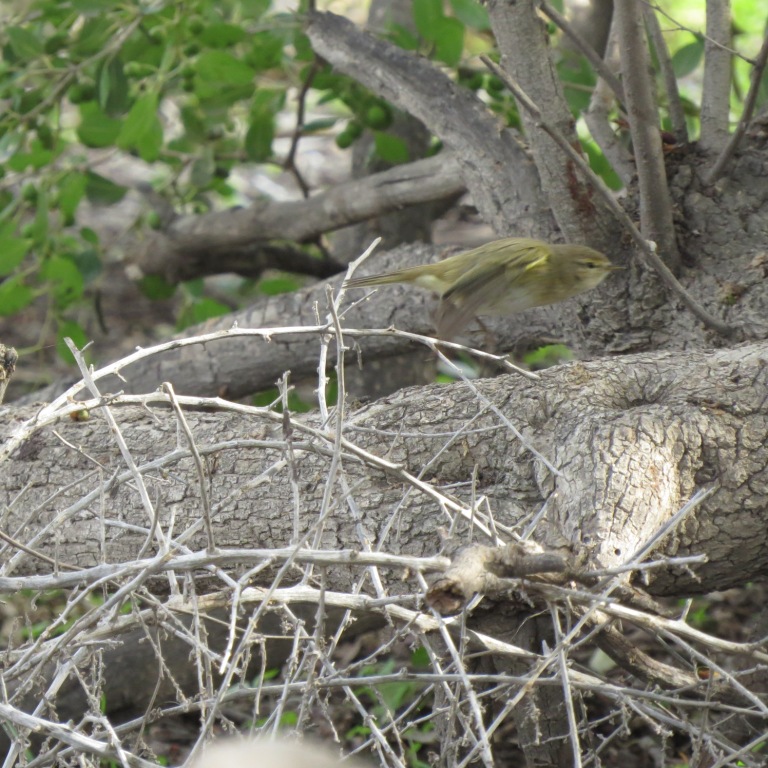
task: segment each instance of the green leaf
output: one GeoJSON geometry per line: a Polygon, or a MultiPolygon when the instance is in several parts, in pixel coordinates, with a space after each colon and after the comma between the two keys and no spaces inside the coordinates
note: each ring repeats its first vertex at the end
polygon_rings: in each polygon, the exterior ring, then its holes
{"type": "Polygon", "coordinates": [[[164,300],[172,297],[176,290],[176,286],[169,283],[160,275],[147,275],[139,281],[139,288],[144,295],[153,300],[164,300]]]}
{"type": "Polygon", "coordinates": [[[200,112],[197,108],[186,105],[180,109],[181,120],[184,126],[186,137],[195,142],[200,142],[205,138],[207,131],[206,124],[200,112]]]}
{"type": "Polygon", "coordinates": [[[64,339],[69,337],[78,349],[83,349],[89,340],[83,328],[77,322],[71,321],[63,321],[58,326],[56,347],[58,355],[66,362],[71,365],[75,365],[75,360],[64,339]]]}
{"type": "Polygon", "coordinates": [[[274,134],[275,116],[283,105],[285,101],[285,91],[271,89],[261,89],[255,93],[251,104],[250,123],[245,138],[244,146],[248,158],[256,162],[266,161],[271,156],[272,144],[274,134]]]}
{"type": "Polygon", "coordinates": [[[240,0],[240,4],[242,11],[244,17],[253,20],[257,20],[270,8],[272,0],[240,0]]]}
{"type": "Polygon", "coordinates": [[[282,38],[271,31],[265,30],[254,34],[251,38],[252,47],[245,57],[245,61],[257,72],[259,72],[277,67],[282,63],[284,42],[282,38]]]}
{"type": "Polygon", "coordinates": [[[20,265],[32,244],[32,240],[4,234],[0,236],[0,276],[6,276],[10,274],[20,265]]]}
{"type": "Polygon", "coordinates": [[[234,24],[224,23],[215,23],[209,25],[203,29],[199,36],[200,41],[207,46],[214,48],[224,48],[242,42],[248,38],[247,32],[240,26],[234,24]]]}
{"type": "Polygon", "coordinates": [[[410,661],[412,665],[418,669],[429,669],[431,666],[431,658],[427,650],[424,646],[420,646],[411,653],[410,661]]]}
{"type": "Polygon", "coordinates": [[[139,155],[145,162],[153,162],[157,160],[163,145],[163,137],[164,139],[162,124],[159,118],[155,116],[148,126],[144,137],[138,146],[139,155]]]}
{"type": "Polygon", "coordinates": [[[87,177],[82,173],[74,171],[70,171],[59,183],[58,200],[58,208],[66,219],[72,220],[85,193],[87,184],[87,177]]]}
{"type": "Polygon", "coordinates": [[[71,0],[72,8],[79,13],[85,15],[93,15],[99,13],[103,13],[114,8],[114,0],[71,0]]]}
{"type": "Polygon", "coordinates": [[[529,352],[523,356],[523,360],[528,367],[532,370],[541,370],[565,362],[572,360],[574,356],[572,351],[566,345],[560,344],[553,344],[540,347],[529,352]]]}
{"type": "Polygon", "coordinates": [[[7,161],[7,168],[15,172],[22,172],[29,167],[39,169],[50,164],[54,156],[54,152],[44,148],[39,140],[36,139],[30,142],[30,152],[18,152],[11,158],[7,161]]]}
{"type": "Polygon", "coordinates": [[[121,121],[106,116],[97,104],[93,102],[87,102],[79,105],[81,120],[77,130],[78,139],[86,146],[93,148],[100,148],[113,146],[121,130],[121,121]]]}
{"type": "Polygon", "coordinates": [[[88,171],[86,174],[87,181],[86,188],[86,195],[89,201],[95,204],[110,205],[120,201],[125,196],[127,189],[114,183],[101,175],[88,171]]]}
{"type": "Polygon", "coordinates": [[[53,295],[58,307],[65,307],[71,304],[82,296],[84,284],[83,277],[75,264],[69,259],[58,256],[49,259],[44,263],[40,272],[42,278],[50,284],[53,295]]]}
{"type": "Polygon", "coordinates": [[[313,61],[315,56],[314,51],[307,35],[302,32],[298,26],[293,37],[293,43],[296,61],[313,61]]]}
{"type": "Polygon", "coordinates": [[[183,283],[184,287],[192,297],[200,298],[204,295],[205,285],[203,278],[196,278],[183,283]]]}
{"type": "Polygon", "coordinates": [[[462,56],[464,43],[464,24],[457,19],[447,17],[440,20],[436,25],[434,38],[435,50],[435,57],[450,66],[456,66],[460,61],[462,56]]]}
{"type": "Polygon", "coordinates": [[[129,84],[124,72],[123,64],[119,57],[114,57],[102,67],[97,76],[98,90],[98,102],[105,113],[110,116],[122,115],[129,107],[129,84]]]}
{"type": "Polygon", "coordinates": [[[0,163],[4,163],[17,152],[23,143],[24,137],[24,133],[20,130],[17,131],[9,130],[0,137],[0,163]]]}
{"type": "Polygon", "coordinates": [[[391,28],[389,33],[389,37],[392,42],[405,50],[418,50],[419,46],[419,38],[408,29],[395,23],[391,28]]]}
{"type": "Polygon", "coordinates": [[[582,145],[588,156],[590,165],[593,171],[600,176],[605,183],[613,190],[618,190],[623,188],[623,183],[602,151],[596,143],[588,140],[582,140],[582,145]]]}
{"type": "Polygon", "coordinates": [[[6,30],[13,53],[22,61],[27,62],[43,54],[44,50],[42,41],[34,34],[25,28],[16,26],[17,27],[10,27],[6,30]]]}
{"type": "Polygon", "coordinates": [[[293,292],[299,288],[300,284],[298,280],[292,277],[285,276],[269,279],[259,280],[258,287],[259,292],[269,296],[293,292]]]}
{"type": "Polygon", "coordinates": [[[196,301],[186,308],[179,319],[178,323],[179,331],[189,326],[197,324],[214,317],[222,316],[229,313],[232,310],[224,304],[209,298],[203,298],[196,301]]]}
{"type": "Polygon", "coordinates": [[[195,93],[202,99],[215,99],[230,103],[246,97],[251,94],[255,87],[254,80],[255,70],[226,51],[210,50],[202,53],[197,61],[194,82],[195,93]]]}
{"type": "Polygon", "coordinates": [[[34,218],[30,224],[26,225],[24,233],[31,237],[36,245],[41,245],[45,243],[48,237],[49,229],[49,211],[48,194],[41,190],[38,196],[35,206],[35,214],[34,218]]]}
{"type": "Polygon", "coordinates": [[[89,18],[87,18],[81,29],[77,39],[70,49],[75,60],[88,57],[101,52],[113,35],[113,21],[105,14],[89,18]]]}
{"type": "Polygon", "coordinates": [[[588,107],[596,80],[594,72],[585,57],[580,56],[563,60],[557,64],[557,70],[564,87],[565,97],[573,114],[577,116],[588,107]]]}
{"type": "Polygon", "coordinates": [[[274,115],[263,111],[258,111],[251,115],[251,121],[244,140],[244,147],[249,160],[256,162],[265,162],[271,155],[272,142],[274,137],[274,115]]]}
{"type": "Polygon", "coordinates": [[[34,298],[34,294],[32,290],[22,282],[21,276],[15,276],[7,279],[0,283],[0,316],[7,316],[15,314],[30,304],[34,298]]]}
{"type": "Polygon", "coordinates": [[[319,118],[305,123],[302,128],[302,134],[307,135],[313,133],[327,130],[335,125],[338,119],[334,117],[330,117],[328,118],[319,118]]]}
{"type": "Polygon", "coordinates": [[[157,115],[158,103],[158,96],[154,93],[144,93],[132,106],[124,122],[116,141],[119,147],[129,150],[133,149],[138,151],[141,158],[149,162],[156,160],[162,147],[163,135],[162,126],[157,115]]]}
{"type": "Polygon", "coordinates": [[[99,246],[99,238],[96,232],[92,229],[88,227],[82,227],[79,232],[80,236],[83,240],[83,241],[91,244],[95,246],[99,246]]]}
{"type": "Polygon", "coordinates": [[[387,162],[393,164],[407,163],[410,158],[407,146],[403,140],[397,137],[387,133],[376,131],[374,135],[375,150],[378,157],[387,162]]]}
{"type": "Polygon", "coordinates": [[[431,42],[435,40],[435,31],[438,24],[444,17],[442,5],[442,0],[413,0],[412,9],[415,25],[418,32],[424,40],[431,42]]]}
{"type": "Polygon", "coordinates": [[[101,274],[103,266],[99,252],[91,247],[78,251],[66,253],[63,256],[74,264],[82,277],[84,283],[88,284],[101,274]]]}
{"type": "Polygon", "coordinates": [[[467,26],[481,31],[490,30],[490,23],[487,10],[476,0],[450,0],[451,6],[456,17],[467,26]]]}
{"type": "Polygon", "coordinates": [[[704,40],[698,37],[694,42],[684,46],[676,51],[672,57],[672,65],[674,73],[678,77],[682,77],[691,73],[699,64],[702,58],[704,50],[704,40]]]}

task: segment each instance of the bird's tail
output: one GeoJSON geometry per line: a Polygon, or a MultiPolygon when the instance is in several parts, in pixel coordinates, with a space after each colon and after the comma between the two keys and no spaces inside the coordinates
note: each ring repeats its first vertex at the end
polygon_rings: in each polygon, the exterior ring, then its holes
{"type": "Polygon", "coordinates": [[[414,278],[409,275],[410,269],[403,269],[391,273],[370,275],[372,276],[354,277],[346,282],[346,287],[366,287],[378,285],[399,283],[404,282],[411,282],[414,278]]]}

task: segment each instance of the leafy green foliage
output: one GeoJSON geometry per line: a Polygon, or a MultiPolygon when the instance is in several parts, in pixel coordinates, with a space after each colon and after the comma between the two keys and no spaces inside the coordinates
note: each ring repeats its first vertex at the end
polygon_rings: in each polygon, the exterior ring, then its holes
{"type": "Polygon", "coordinates": [[[677,77],[683,77],[689,74],[695,70],[703,59],[704,47],[704,39],[700,36],[696,36],[694,41],[678,49],[672,56],[672,67],[677,77]]]}
{"type": "Polygon", "coordinates": [[[461,59],[463,51],[465,25],[458,18],[448,17],[444,13],[442,0],[413,0],[413,16],[416,29],[423,40],[431,45],[435,58],[451,66],[457,65],[461,59]]]}
{"type": "Polygon", "coordinates": [[[190,326],[198,324],[212,318],[228,314],[230,311],[230,307],[209,297],[201,296],[191,298],[182,310],[177,323],[177,330],[183,330],[190,326]]]}
{"type": "Polygon", "coordinates": [[[523,361],[530,370],[541,370],[573,359],[573,354],[567,346],[562,344],[554,344],[542,346],[526,353],[523,357],[523,361]]]}
{"type": "MultiPolygon", "coordinates": [[[[80,344],[88,341],[73,315],[101,274],[102,250],[92,231],[76,228],[80,206],[86,201],[99,207],[116,204],[128,190],[90,166],[88,150],[117,150],[156,165],[159,180],[173,180],[179,207],[192,199],[205,206],[205,192],[230,193],[226,180],[237,156],[257,162],[272,162],[276,115],[284,107],[287,88],[297,82],[289,66],[284,68],[285,51],[298,41],[295,20],[282,16],[264,24],[270,0],[212,2],[199,0],[180,6],[131,2],[119,4],[97,0],[74,0],[70,3],[34,2],[27,18],[17,17],[14,24],[0,31],[0,96],[9,105],[0,119],[0,270],[0,315],[15,316],[36,300],[46,302],[57,346],[66,360],[71,358],[62,341],[69,334],[80,344]],[[171,103],[180,113],[180,125],[170,130],[165,114],[171,103]],[[257,81],[264,72],[279,86],[264,89],[257,81]],[[182,183],[175,180],[186,167],[191,170],[182,183]]],[[[179,321],[180,327],[230,310],[203,295],[187,300],[179,321]]],[[[166,299],[175,288],[150,275],[140,285],[147,295],[166,299]]]]}
{"type": "Polygon", "coordinates": [[[586,58],[582,56],[567,58],[558,63],[557,70],[564,87],[564,95],[575,118],[588,108],[596,81],[596,77],[586,58]]]}

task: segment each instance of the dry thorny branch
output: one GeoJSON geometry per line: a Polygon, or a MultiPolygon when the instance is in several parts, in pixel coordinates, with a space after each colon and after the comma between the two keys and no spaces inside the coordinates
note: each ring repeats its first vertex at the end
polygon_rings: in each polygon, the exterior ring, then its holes
{"type": "MultiPolygon", "coordinates": [[[[88,445],[65,443],[89,462],[93,471],[76,479],[80,502],[58,511],[46,526],[27,537],[23,528],[5,533],[0,584],[1,592],[67,590],[68,602],[46,628],[6,651],[0,714],[9,740],[5,766],[17,765],[26,753],[30,766],[62,765],[105,757],[124,767],[158,765],[153,729],[177,715],[193,713],[201,726],[186,754],[197,757],[203,744],[222,729],[274,733],[286,722],[340,742],[346,753],[371,754],[383,765],[406,765],[419,749],[440,755],[441,765],[505,764],[510,716],[535,687],[553,686],[564,693],[573,765],[598,765],[633,728],[643,727],[663,740],[681,734],[714,765],[757,765],[751,751],[764,742],[768,705],[749,686],[749,673],[768,664],[765,644],[737,642],[705,633],[688,623],[686,610],[673,615],[629,584],[627,576],[673,565],[686,568],[701,558],[652,558],[653,545],[694,511],[712,489],[702,489],[668,524],[610,571],[591,570],[588,563],[542,551],[535,543],[537,518],[517,530],[497,522],[487,498],[462,503],[447,489],[387,458],[387,434],[377,455],[357,444],[345,401],[344,356],[355,339],[376,331],[344,327],[343,294],[330,298],[328,318],[311,328],[231,329],[230,335],[253,334],[274,339],[303,331],[319,341],[318,424],[288,411],[176,394],[171,386],[139,396],[100,392],[99,379],[129,367],[132,361],[161,353],[168,345],[145,349],[94,372],[77,351],[83,382],[15,428],[0,456],[7,463],[39,432],[70,418],[106,418],[117,451],[108,459],[91,453],[88,445]],[[212,520],[237,501],[238,491],[223,499],[215,492],[217,457],[246,449],[264,454],[262,473],[241,479],[240,490],[266,485],[279,473],[290,472],[293,539],[277,548],[244,539],[239,550],[217,546],[212,520]],[[453,556],[417,557],[387,552],[400,522],[395,511],[386,535],[373,539],[356,501],[359,480],[348,471],[352,465],[385,474],[407,494],[421,493],[442,507],[448,537],[463,517],[471,534],[453,556]],[[534,650],[473,629],[473,615],[489,604],[516,601],[550,616],[554,643],[534,650]],[[82,568],[64,551],[43,555],[38,544],[77,516],[99,509],[102,562],[82,568]],[[122,435],[122,406],[143,405],[146,420],[175,420],[178,445],[147,460],[138,461],[122,435]],[[200,512],[195,523],[183,530],[157,502],[157,483],[174,484],[176,467],[192,461],[200,512]],[[201,410],[237,414],[250,427],[215,444],[200,444],[185,414],[201,410]],[[322,502],[307,521],[296,466],[310,453],[324,461],[322,502]],[[358,537],[343,549],[324,548],[325,533],[339,515],[354,518],[358,537]],[[115,500],[118,489],[137,495],[145,515],[144,526],[127,525],[115,500]],[[109,540],[132,535],[143,539],[137,558],[121,561],[109,557],[109,540]],[[526,674],[482,671],[476,662],[484,656],[525,662],[526,674]],[[361,625],[377,628],[376,641],[357,655],[345,650],[345,633],[360,634],[361,625]],[[330,346],[337,347],[338,399],[328,406],[326,362],[330,346]],[[112,654],[127,646],[145,655],[110,670],[112,654]],[[736,720],[746,724],[740,741],[722,733],[714,724],[736,720]],[[596,643],[615,660],[606,668],[587,662],[596,643]],[[134,676],[148,688],[128,705],[123,690],[134,676]],[[409,696],[395,706],[385,697],[386,686],[408,686],[409,696]],[[411,665],[402,648],[422,646],[426,665],[411,665]],[[333,573],[352,573],[348,588],[336,589],[333,573]],[[270,438],[250,438],[256,424],[265,425],[270,438]],[[734,674],[735,659],[753,668],[734,674]],[[72,400],[85,387],[91,399],[72,400]],[[67,698],[82,710],[67,709],[67,698]]],[[[461,347],[410,335],[441,354],[461,347]]],[[[499,423],[518,440],[525,440],[513,423],[499,412],[499,423]]],[[[288,374],[280,381],[282,405],[287,405],[288,374]]],[[[8,506],[24,507],[26,488],[8,506]]],[[[201,336],[172,344],[204,344],[201,336]]],[[[477,391],[479,409],[489,408],[477,391]]],[[[445,434],[446,445],[459,437],[445,434]]]]}

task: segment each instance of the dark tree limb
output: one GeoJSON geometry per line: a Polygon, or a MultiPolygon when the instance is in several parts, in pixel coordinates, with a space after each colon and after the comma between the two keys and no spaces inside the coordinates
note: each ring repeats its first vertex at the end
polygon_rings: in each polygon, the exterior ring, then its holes
{"type": "Polygon", "coordinates": [[[474,202],[486,220],[499,235],[517,234],[534,236],[551,230],[550,205],[543,196],[537,171],[529,156],[510,132],[503,129],[498,120],[474,94],[458,86],[429,62],[360,30],[349,20],[330,13],[310,13],[306,31],[315,50],[337,69],[354,78],[371,90],[420,120],[454,152],[474,202]]]}
{"type": "Polygon", "coordinates": [[[18,355],[14,348],[0,344],[0,404],[2,404],[7,387],[15,371],[18,355]]]}
{"type": "Polygon", "coordinates": [[[147,232],[144,240],[133,249],[132,261],[143,274],[162,274],[172,282],[231,271],[251,276],[257,274],[267,266],[288,270],[293,266],[303,273],[326,277],[338,271],[338,265],[299,254],[285,242],[306,242],[323,233],[422,202],[451,199],[465,189],[456,159],[447,151],[439,156],[390,169],[363,179],[351,181],[306,199],[288,202],[258,202],[248,207],[175,218],[163,230],[147,232]]]}

